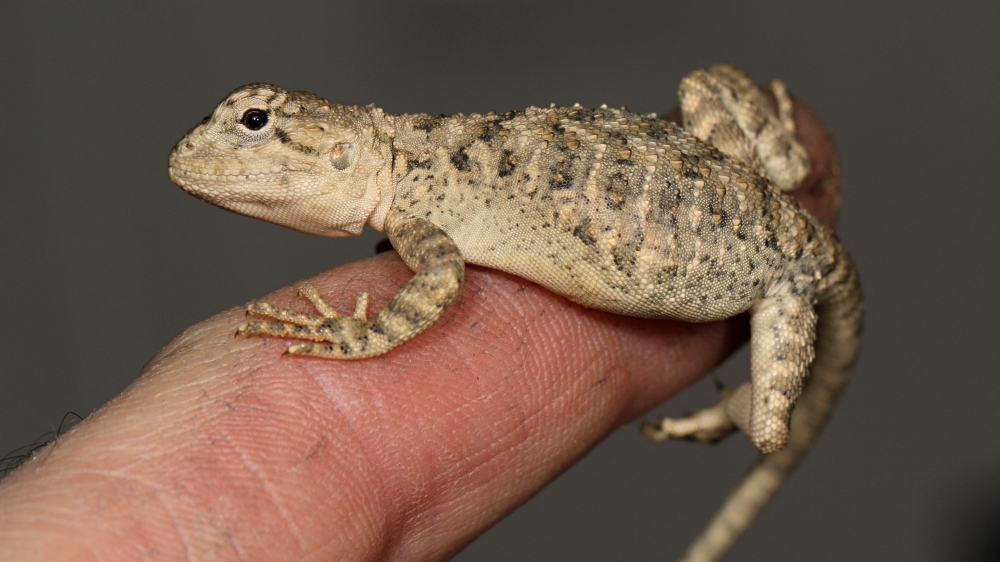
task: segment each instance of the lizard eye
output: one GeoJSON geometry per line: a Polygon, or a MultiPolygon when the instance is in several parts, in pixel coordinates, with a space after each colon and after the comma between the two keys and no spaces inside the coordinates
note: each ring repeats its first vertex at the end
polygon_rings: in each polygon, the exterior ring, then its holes
{"type": "Polygon", "coordinates": [[[331,152],[331,161],[334,167],[339,170],[343,170],[347,168],[353,163],[356,151],[353,144],[342,142],[335,144],[331,152]]]}
{"type": "Polygon", "coordinates": [[[257,131],[263,128],[268,123],[268,115],[267,111],[259,109],[249,109],[240,117],[240,123],[248,129],[252,131],[257,131]]]}

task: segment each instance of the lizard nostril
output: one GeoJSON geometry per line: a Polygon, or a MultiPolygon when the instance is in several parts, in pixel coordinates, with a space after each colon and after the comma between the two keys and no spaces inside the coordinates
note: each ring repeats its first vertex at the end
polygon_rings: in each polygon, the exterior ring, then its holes
{"type": "Polygon", "coordinates": [[[175,149],[175,153],[180,156],[187,156],[194,152],[195,148],[194,143],[189,140],[183,140],[177,144],[175,149]]]}

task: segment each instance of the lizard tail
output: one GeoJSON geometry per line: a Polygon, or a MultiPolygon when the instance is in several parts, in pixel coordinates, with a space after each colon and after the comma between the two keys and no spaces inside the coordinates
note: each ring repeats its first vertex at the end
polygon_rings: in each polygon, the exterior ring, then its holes
{"type": "Polygon", "coordinates": [[[787,444],[777,452],[761,456],[741,483],[730,495],[702,533],[696,538],[682,558],[681,562],[712,562],[720,559],[747,528],[808,451],[826,422],[848,380],[859,349],[864,312],[858,275],[849,257],[843,249],[843,267],[836,272],[840,278],[827,285],[826,294],[821,293],[817,306],[818,315],[816,353],[803,393],[798,399],[791,418],[791,428],[787,444]]]}

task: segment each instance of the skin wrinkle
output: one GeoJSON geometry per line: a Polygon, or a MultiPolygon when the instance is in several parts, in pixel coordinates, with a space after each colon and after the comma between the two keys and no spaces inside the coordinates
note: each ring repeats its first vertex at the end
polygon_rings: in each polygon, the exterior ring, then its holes
{"type": "MultiPolygon", "coordinates": [[[[491,354],[484,350],[479,353],[477,359],[481,361],[487,361],[491,365],[491,369],[497,373],[506,373],[507,375],[497,380],[496,385],[490,387],[480,403],[486,405],[496,402],[502,402],[505,406],[502,411],[509,412],[517,411],[520,416],[523,411],[523,404],[516,398],[525,394],[519,390],[527,384],[524,380],[526,366],[524,361],[514,361],[510,363],[505,362],[518,356],[520,351],[505,354],[503,349],[497,349],[497,354],[491,354]],[[498,367],[492,367],[499,363],[503,364],[498,367]]],[[[485,388],[480,383],[479,388],[485,388]]]]}
{"type": "MultiPolygon", "coordinates": [[[[297,366],[291,370],[300,374],[308,379],[313,379],[315,383],[315,376],[311,373],[309,368],[299,368],[297,366]]],[[[291,382],[285,382],[280,385],[286,388],[291,388],[291,382]]],[[[305,421],[300,419],[298,423],[308,426],[305,421]]],[[[356,472],[358,471],[351,471],[351,473],[359,473],[363,475],[364,471],[356,472]]],[[[311,403],[307,401],[303,403],[307,405],[311,403]]],[[[297,409],[301,413],[301,407],[297,409]]],[[[317,389],[321,386],[317,384],[317,389]]],[[[356,535],[347,535],[351,537],[356,535]]],[[[305,416],[298,416],[304,418],[305,416]]]]}
{"type": "Polygon", "coordinates": [[[185,559],[189,560],[193,559],[194,551],[191,545],[191,537],[183,531],[182,521],[177,515],[161,497],[157,494],[156,499],[166,514],[169,524],[175,535],[178,539],[178,543],[183,550],[185,559]]]}
{"type": "Polygon", "coordinates": [[[242,546],[237,538],[231,534],[226,534],[226,544],[232,547],[241,562],[251,560],[249,553],[241,547],[242,546]]]}
{"type": "MultiPolygon", "coordinates": [[[[531,444],[529,435],[524,432],[524,428],[536,417],[547,415],[552,406],[556,406],[564,399],[579,392],[576,387],[590,380],[590,377],[580,377],[572,386],[565,388],[555,400],[550,402],[546,396],[543,407],[523,416],[517,427],[519,436],[512,445],[507,444],[509,439],[513,437],[513,431],[508,431],[503,434],[504,439],[496,439],[492,441],[494,448],[501,448],[515,456],[520,449],[529,448],[531,444]]],[[[562,346],[549,344],[547,340],[540,340],[533,342],[543,349],[561,350],[562,346]]],[[[537,360],[552,355],[548,353],[537,353],[529,351],[525,353],[529,358],[537,360]]],[[[548,369],[537,369],[545,374],[548,369]]],[[[607,351],[602,351],[603,356],[607,351]]],[[[558,358],[554,362],[559,363],[558,358]]]]}
{"type": "MultiPolygon", "coordinates": [[[[461,471],[469,470],[465,465],[479,466],[486,465],[495,455],[494,451],[504,439],[509,431],[496,436],[474,452],[463,450],[447,457],[450,461],[435,477],[435,489],[439,489],[442,483],[447,483],[454,478],[462,476],[461,471]],[[464,459],[464,463],[454,461],[464,459]]],[[[462,412],[475,412],[476,408],[489,411],[488,404],[499,397],[519,394],[510,392],[504,384],[486,392],[480,397],[459,405],[457,409],[448,409],[431,427],[449,427],[445,420],[467,418],[462,412]]],[[[523,372],[523,366],[505,365],[511,354],[506,352],[503,345],[509,338],[476,338],[497,353],[491,354],[485,348],[481,351],[495,360],[503,363],[492,368],[498,372],[514,373],[512,377],[507,377],[507,383],[520,379],[517,373],[523,372]]],[[[471,295],[460,297],[459,302],[478,298],[487,293],[482,290],[482,286],[470,287],[471,295]]],[[[459,352],[455,357],[471,368],[474,362],[473,356],[459,352]]],[[[492,315],[486,319],[470,318],[473,324],[488,326],[495,325],[492,315]]],[[[518,323],[508,322],[510,330],[506,334],[523,332],[518,323]]],[[[508,299],[502,298],[491,303],[499,308],[511,305],[508,299]]],[[[446,345],[459,351],[457,344],[448,340],[446,345]]],[[[458,374],[463,371],[456,366],[450,373],[458,374]]],[[[517,431],[523,432],[523,421],[518,426],[517,431]]],[[[451,424],[457,427],[462,427],[467,424],[451,424]]],[[[458,484],[457,479],[452,485],[458,484]]],[[[520,342],[524,339],[516,338],[520,342]]],[[[438,456],[439,460],[444,457],[438,456]]]]}
{"type": "MultiPolygon", "coordinates": [[[[517,314],[522,321],[519,325],[516,354],[523,354],[525,363],[519,366],[524,370],[528,361],[534,366],[535,370],[543,373],[543,377],[553,372],[551,365],[572,364],[573,355],[567,354],[564,334],[572,331],[569,324],[573,323],[573,316],[566,313],[570,311],[585,310],[563,299],[565,306],[560,309],[558,314],[550,315],[546,311],[536,312],[532,302],[525,302],[524,296],[528,294],[522,282],[510,299],[504,299],[517,314]],[[532,338],[528,334],[536,333],[535,324],[542,321],[552,322],[552,332],[543,331],[540,336],[532,338]],[[531,348],[526,351],[525,346],[531,348]]],[[[541,388],[549,388],[544,379],[537,386],[541,388]]],[[[525,380],[522,385],[529,384],[525,380]]]]}
{"type": "MultiPolygon", "coordinates": [[[[564,400],[571,400],[577,396],[588,394],[587,390],[577,390],[581,388],[588,389],[593,388],[594,378],[585,375],[591,374],[600,358],[602,353],[598,350],[598,357],[591,357],[584,369],[580,372],[580,376],[574,378],[572,383],[545,403],[537,412],[533,412],[531,416],[540,415],[549,411],[562,411],[559,407],[564,400]]],[[[563,433],[573,433],[570,427],[574,424],[592,427],[599,427],[601,421],[600,417],[595,418],[593,412],[604,412],[603,408],[597,407],[592,403],[588,403],[585,408],[581,403],[577,408],[578,416],[568,416],[571,422],[557,425],[563,433]]],[[[602,378],[598,374],[597,379],[602,378]]]]}
{"type": "MultiPolygon", "coordinates": [[[[362,511],[368,514],[367,520],[371,526],[382,530],[377,535],[382,538],[405,536],[393,533],[402,529],[401,524],[392,522],[399,518],[397,497],[406,497],[394,491],[387,485],[388,479],[383,476],[383,463],[379,461],[380,455],[375,454],[375,448],[359,427],[350,420],[361,420],[365,418],[350,414],[356,409],[349,407],[334,388],[342,390],[342,387],[332,387],[324,381],[320,373],[314,373],[307,362],[305,366],[310,372],[310,376],[320,388],[334,411],[343,419],[343,423],[338,424],[338,435],[345,435],[344,428],[348,431],[350,443],[354,444],[365,460],[367,468],[365,472],[372,475],[367,480],[372,484],[375,502],[361,507],[362,511]],[[381,517],[373,515],[381,512],[381,517]]],[[[393,545],[394,541],[381,540],[376,544],[364,549],[371,552],[376,560],[389,559],[389,554],[398,549],[398,545],[393,545]]],[[[370,391],[375,394],[376,382],[360,379],[357,384],[370,387],[370,391]]],[[[357,533],[356,536],[365,536],[365,533],[357,533]]]]}
{"type": "Polygon", "coordinates": [[[223,438],[235,451],[242,465],[252,477],[260,483],[262,488],[271,504],[276,510],[277,514],[284,523],[300,548],[305,550],[306,544],[300,529],[293,519],[281,500],[270,479],[251,458],[247,451],[237,443],[233,441],[224,433],[223,438]]]}
{"type": "MultiPolygon", "coordinates": [[[[408,469],[403,469],[404,476],[397,479],[402,482],[409,480],[426,483],[418,488],[408,487],[410,491],[404,496],[406,500],[398,507],[399,534],[403,535],[420,523],[421,514],[420,505],[438,506],[441,502],[433,501],[441,496],[440,483],[442,470],[431,472],[430,478],[405,478],[413,472],[408,469]]],[[[446,433],[436,429],[455,411],[450,406],[444,413],[431,420],[421,417],[415,420],[418,435],[427,435],[430,442],[447,442],[446,433]]],[[[407,441],[408,448],[404,454],[422,460],[405,466],[432,466],[441,462],[442,456],[428,446],[427,442],[407,441]]],[[[444,386],[440,391],[430,393],[433,401],[429,403],[432,409],[436,406],[440,407],[444,405],[448,396],[449,386],[444,386]]],[[[413,393],[408,390],[406,394],[409,402],[416,407],[413,403],[413,393]]],[[[405,380],[403,386],[409,387],[405,380]]]]}
{"type": "MultiPolygon", "coordinates": [[[[480,463],[467,469],[461,475],[448,485],[449,490],[459,491],[464,497],[485,496],[490,498],[488,509],[475,509],[472,504],[452,498],[435,506],[433,511],[434,517],[426,518],[444,521],[446,525],[435,525],[427,527],[422,534],[411,541],[410,551],[419,551],[419,544],[448,543],[444,541],[437,541],[435,537],[447,537],[454,533],[453,525],[448,525],[447,521],[463,521],[466,525],[473,522],[485,527],[497,520],[498,514],[492,505],[505,503],[519,495],[511,486],[501,486],[497,489],[490,488],[498,481],[515,481],[523,482],[529,475],[533,481],[537,472],[522,469],[520,464],[509,463],[508,459],[515,459],[524,450],[528,449],[529,441],[519,441],[516,446],[510,447],[500,440],[489,444],[488,449],[492,454],[490,462],[480,463]],[[512,464],[512,470],[504,470],[500,467],[512,464]],[[471,516],[466,513],[473,512],[471,516]]],[[[436,550],[453,553],[463,545],[454,545],[447,549],[437,548],[436,550]]],[[[403,555],[400,559],[407,560],[411,559],[412,555],[403,555]]],[[[431,559],[444,559],[439,556],[435,556],[431,559]]]]}
{"type": "MultiPolygon", "coordinates": [[[[517,346],[513,354],[501,352],[498,356],[504,362],[507,358],[524,357],[521,361],[512,366],[500,369],[509,374],[505,380],[523,387],[532,384],[522,376],[527,368],[526,362],[534,363],[534,372],[548,373],[551,369],[541,368],[546,365],[560,362],[551,360],[549,350],[559,352],[563,346],[549,344],[551,334],[546,334],[533,340],[527,336],[531,331],[531,326],[538,319],[537,315],[529,315],[525,313],[531,310],[530,306],[524,306],[520,297],[524,294],[524,290],[519,290],[513,295],[500,294],[493,304],[499,309],[506,309],[516,312],[512,316],[520,322],[507,321],[508,330],[503,331],[508,337],[515,340],[517,346]],[[525,350],[523,346],[530,346],[531,350],[525,350]]],[[[524,404],[518,403],[512,406],[517,408],[521,414],[517,427],[521,432],[534,413],[525,414],[524,404]]],[[[512,395],[523,395],[528,393],[514,391],[512,395]]],[[[546,383],[535,385],[540,388],[547,388],[546,383]]],[[[505,341],[498,338],[489,340],[492,342],[505,341]]],[[[502,436],[509,435],[509,431],[502,436]]]]}
{"type": "MultiPolygon", "coordinates": [[[[564,339],[565,329],[553,329],[551,335],[558,336],[559,340],[530,340],[539,345],[526,353],[529,358],[543,364],[547,361],[558,363],[564,362],[557,359],[548,359],[553,352],[557,357],[567,345],[564,339]],[[538,348],[543,349],[540,353],[538,348]]],[[[564,399],[574,393],[576,385],[587,384],[594,378],[583,375],[597,367],[599,361],[613,356],[610,352],[609,346],[603,346],[600,350],[596,350],[597,356],[585,362],[587,365],[572,386],[563,389],[552,401],[546,400],[546,407],[551,408],[557,405],[564,399]]],[[[561,309],[564,313],[550,316],[557,325],[565,319],[573,318],[570,314],[564,314],[576,306],[567,302],[565,307],[561,309]]],[[[529,413],[520,423],[521,428],[525,426],[536,417],[546,414],[544,408],[529,413]]],[[[608,318],[613,324],[617,324],[615,317],[589,311],[584,312],[599,317],[608,318]]],[[[622,397],[611,395],[608,399],[613,401],[622,397]]],[[[607,374],[611,377],[617,374],[613,369],[607,374]]],[[[543,374],[548,372],[544,369],[539,369],[543,374]]],[[[542,388],[551,386],[543,383],[542,388]]],[[[584,419],[580,418],[570,418],[575,420],[584,419]]],[[[612,333],[619,334],[612,329],[612,333]]],[[[604,378],[598,375],[597,379],[604,378]]]]}
{"type": "MultiPolygon", "coordinates": [[[[463,472],[468,471],[470,480],[479,479],[475,474],[479,468],[489,468],[491,459],[495,458],[495,451],[511,431],[506,431],[502,433],[492,433],[493,437],[483,444],[473,452],[466,450],[457,458],[465,463],[453,463],[438,474],[435,479],[447,482],[450,478],[455,478],[455,485],[459,485],[463,477],[463,472]]],[[[445,417],[453,418],[460,417],[461,411],[468,411],[473,412],[475,408],[490,412],[489,403],[499,400],[507,402],[506,397],[519,395],[518,391],[513,392],[507,387],[511,382],[523,378],[515,374],[513,377],[508,377],[498,386],[483,393],[481,397],[461,406],[456,410],[450,410],[445,417]]],[[[523,419],[516,426],[517,433],[523,437],[517,441],[523,441],[524,431],[523,416],[518,415],[523,419]]],[[[516,402],[504,409],[510,413],[513,409],[522,410],[516,402]]],[[[495,476],[498,471],[492,468],[490,472],[495,476]]],[[[510,372],[503,369],[494,369],[498,372],[510,372]]],[[[490,429],[499,429],[498,425],[493,425],[490,429]]],[[[459,424],[461,428],[467,424],[459,424]]],[[[473,366],[470,361],[469,366],[473,366]]]]}
{"type": "MultiPolygon", "coordinates": [[[[469,338],[475,338],[479,346],[480,354],[504,363],[494,368],[495,371],[510,373],[506,378],[506,382],[519,381],[525,369],[524,359],[510,363],[506,362],[520,355],[521,347],[526,343],[528,330],[525,326],[523,309],[515,299],[509,299],[504,295],[500,295],[505,298],[494,299],[489,303],[497,309],[498,313],[470,319],[472,324],[488,327],[495,326],[497,317],[504,318],[509,316],[502,311],[507,310],[515,312],[513,317],[522,321],[504,320],[505,330],[492,331],[490,337],[478,337],[475,332],[469,332],[469,338]],[[515,339],[517,346],[513,353],[508,352],[503,345],[507,338],[515,339]]],[[[483,298],[488,294],[491,283],[469,288],[472,296],[465,298],[460,297],[456,304],[461,308],[465,302],[483,298]]],[[[446,344],[458,352],[454,357],[471,370],[479,358],[468,354],[462,353],[458,343],[449,340],[446,344]]],[[[497,395],[517,394],[504,387],[497,387],[480,398],[478,402],[485,403],[497,395]]],[[[469,310],[476,310],[480,307],[473,307],[469,310]]],[[[525,359],[533,359],[530,354],[525,359]]],[[[460,372],[457,367],[453,372],[460,372]]]]}
{"type": "MultiPolygon", "coordinates": [[[[508,439],[513,438],[518,441],[523,441],[527,435],[524,429],[526,420],[521,414],[518,421],[511,426],[497,424],[491,427],[491,438],[478,445],[475,450],[464,449],[458,454],[448,456],[451,461],[441,472],[438,479],[447,482],[453,478],[460,477],[462,472],[468,470],[468,466],[478,466],[483,465],[494,459],[493,451],[508,439]],[[514,437],[514,433],[524,437],[518,438],[514,437]]],[[[489,404],[496,401],[508,402],[502,399],[510,394],[501,388],[497,388],[485,396],[476,404],[480,410],[490,411],[489,404]]],[[[444,418],[458,418],[461,411],[472,411],[472,405],[467,405],[458,410],[451,410],[444,418]]],[[[524,410],[514,403],[507,411],[515,409],[520,413],[524,410]]],[[[447,427],[443,419],[437,425],[447,427]]],[[[466,418],[472,416],[460,416],[466,418]]]]}
{"type": "MultiPolygon", "coordinates": [[[[211,537],[205,537],[205,526],[201,525],[195,526],[187,525],[192,528],[190,533],[183,533],[184,522],[189,520],[182,515],[186,511],[194,514],[196,520],[204,521],[204,517],[199,517],[198,511],[186,506],[180,506],[180,510],[168,510],[168,516],[170,517],[172,526],[181,530],[181,544],[188,555],[188,559],[193,559],[190,553],[202,551],[207,546],[205,541],[211,537]]],[[[227,528],[223,528],[220,521],[206,526],[225,538],[225,543],[236,548],[237,555],[242,552],[233,543],[232,537],[227,528]]],[[[175,480],[174,490],[181,491],[188,487],[185,482],[177,481],[186,476],[190,479],[190,475],[179,475],[175,480]]],[[[167,504],[166,500],[161,498],[161,503],[167,504]]]]}
{"type": "MultiPolygon", "coordinates": [[[[626,336],[627,331],[623,331],[620,317],[583,308],[566,301],[566,307],[560,309],[560,314],[550,315],[554,330],[542,332],[549,338],[536,338],[539,347],[526,354],[530,359],[543,360],[553,364],[572,364],[576,361],[583,364],[583,368],[579,371],[579,381],[586,381],[590,384],[605,378],[619,378],[629,375],[620,368],[609,367],[607,371],[602,370],[592,376],[593,371],[606,360],[609,365],[621,365],[626,354],[643,354],[648,351],[643,348],[636,349],[626,336]],[[594,335],[590,340],[566,342],[564,334],[576,332],[567,325],[578,323],[581,314],[596,320],[599,327],[594,335]],[[598,353],[594,354],[592,341],[601,341],[606,339],[619,342],[619,345],[603,345],[598,353]],[[581,348],[589,353],[586,357],[581,357],[577,354],[570,355],[564,350],[581,348]],[[555,358],[549,359],[555,353],[555,358]]],[[[653,325],[669,324],[666,322],[654,322],[653,325]]],[[[628,415],[620,411],[619,417],[628,415]]],[[[618,396],[610,396],[609,399],[621,398],[618,396]]],[[[542,384],[546,388],[552,385],[542,384]]],[[[543,369],[547,374],[549,369],[543,369]]],[[[584,407],[590,407],[589,403],[584,407]]]]}
{"type": "MultiPolygon", "coordinates": [[[[153,534],[165,534],[156,531],[165,527],[161,524],[165,519],[167,524],[174,532],[169,540],[180,546],[186,553],[190,553],[195,539],[193,534],[184,532],[177,524],[179,518],[174,510],[169,507],[168,502],[164,501],[161,487],[138,477],[129,477],[129,475],[99,470],[85,470],[76,470],[75,474],[89,474],[103,480],[124,482],[130,484],[137,484],[150,492],[142,495],[143,503],[147,504],[150,498],[160,507],[165,516],[155,518],[156,525],[151,528],[145,528],[141,534],[145,536],[153,534]]],[[[120,543],[122,551],[130,552],[134,550],[135,537],[131,534],[132,526],[124,532],[119,531],[118,535],[123,539],[120,543]]],[[[93,530],[89,521],[80,520],[75,522],[83,529],[93,530]]],[[[122,485],[114,484],[110,487],[121,490],[122,485]]],[[[95,546],[88,544],[89,548],[94,552],[95,546]]],[[[144,523],[148,524],[148,518],[144,523]]]]}
{"type": "MultiPolygon", "coordinates": [[[[349,438],[340,440],[354,443],[364,459],[369,474],[378,474],[380,463],[376,461],[376,456],[360,428],[351,420],[358,419],[350,414],[352,409],[347,407],[341,396],[327,385],[323,384],[322,375],[309,368],[309,362],[304,362],[303,369],[320,389],[329,404],[342,421],[336,425],[338,436],[345,436],[345,428],[349,433],[349,438]]],[[[384,478],[377,477],[367,479],[378,486],[373,492],[375,502],[360,506],[360,511],[367,514],[382,513],[383,517],[371,516],[367,517],[370,526],[381,529],[377,536],[384,537],[391,537],[394,526],[390,524],[393,503],[390,498],[394,496],[389,491],[384,478]],[[376,519],[381,522],[376,524],[376,519]]],[[[374,559],[384,559],[392,549],[388,541],[379,541],[378,545],[366,549],[377,555],[374,559]]],[[[366,533],[357,531],[353,536],[364,537],[366,533]]],[[[342,532],[338,537],[344,537],[342,532]]]]}
{"type": "MultiPolygon", "coordinates": [[[[343,427],[349,428],[351,437],[347,440],[341,439],[341,442],[349,442],[357,445],[356,449],[361,451],[367,467],[367,471],[357,471],[356,474],[372,473],[377,472],[378,463],[373,459],[368,448],[363,446],[365,442],[356,426],[350,422],[351,418],[345,411],[338,400],[334,400],[332,396],[324,391],[329,402],[345,423],[337,423],[337,435],[344,435],[343,427]]],[[[369,528],[380,528],[388,531],[384,519],[374,514],[381,513],[389,513],[385,499],[388,495],[382,490],[374,490],[376,502],[368,502],[363,505],[355,512],[365,513],[364,519],[369,528]]],[[[359,527],[354,533],[346,534],[341,532],[341,540],[356,536],[361,537],[368,536],[359,527]]],[[[387,546],[380,541],[380,545],[370,545],[366,550],[374,552],[386,552],[387,546]]],[[[360,525],[362,518],[352,517],[348,519],[353,526],[360,525]]],[[[381,483],[382,479],[374,478],[365,478],[366,482],[381,483]]],[[[348,487],[353,488],[354,486],[348,483],[348,487]]],[[[331,446],[330,451],[336,451],[331,446]]],[[[382,534],[378,536],[389,536],[382,534]]]]}
{"type": "MultiPolygon", "coordinates": [[[[475,416],[466,414],[479,414],[482,410],[489,411],[488,405],[493,399],[505,395],[501,389],[494,389],[473,400],[460,403],[457,408],[451,408],[425,429],[439,436],[453,435],[458,432],[452,428],[461,427],[461,423],[448,423],[457,420],[462,422],[475,416]]],[[[474,459],[484,455],[490,448],[493,441],[489,441],[474,450],[463,449],[447,457],[449,466],[436,476],[437,480],[447,481],[455,475],[448,469],[456,466],[458,460],[466,460],[476,464],[474,459]]],[[[490,455],[485,455],[488,461],[490,455]]]]}

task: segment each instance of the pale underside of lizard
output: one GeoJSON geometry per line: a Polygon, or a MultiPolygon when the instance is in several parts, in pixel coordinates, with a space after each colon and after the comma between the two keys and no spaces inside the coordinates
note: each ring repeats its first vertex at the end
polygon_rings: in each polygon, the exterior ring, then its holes
{"type": "Polygon", "coordinates": [[[684,127],[621,109],[569,107],[529,108],[522,112],[442,116],[388,114],[375,107],[340,106],[314,95],[256,83],[236,90],[176,145],[170,157],[170,178],[189,192],[218,206],[310,233],[336,237],[357,235],[366,224],[385,233],[415,275],[372,320],[367,320],[367,294],[360,294],[354,316],[339,316],[310,285],[299,288],[319,314],[307,314],[254,301],[247,309],[255,318],[241,327],[240,333],[305,339],[289,348],[289,354],[353,360],[383,354],[429,327],[460,293],[466,262],[506,271],[538,283],[585,306],[626,315],[703,322],[751,312],[751,381],[724,395],[718,405],[683,419],[664,419],[643,429],[653,439],[686,438],[713,441],[739,429],[765,454],[687,553],[685,560],[718,560],[749,524],[812,443],[849,376],[859,346],[863,309],[857,274],[848,253],[828,228],[783,193],[795,187],[809,172],[809,158],[794,136],[791,103],[780,81],[771,85],[779,106],[775,113],[757,87],[742,71],[722,64],[687,75],[679,88],[684,127]]]}

